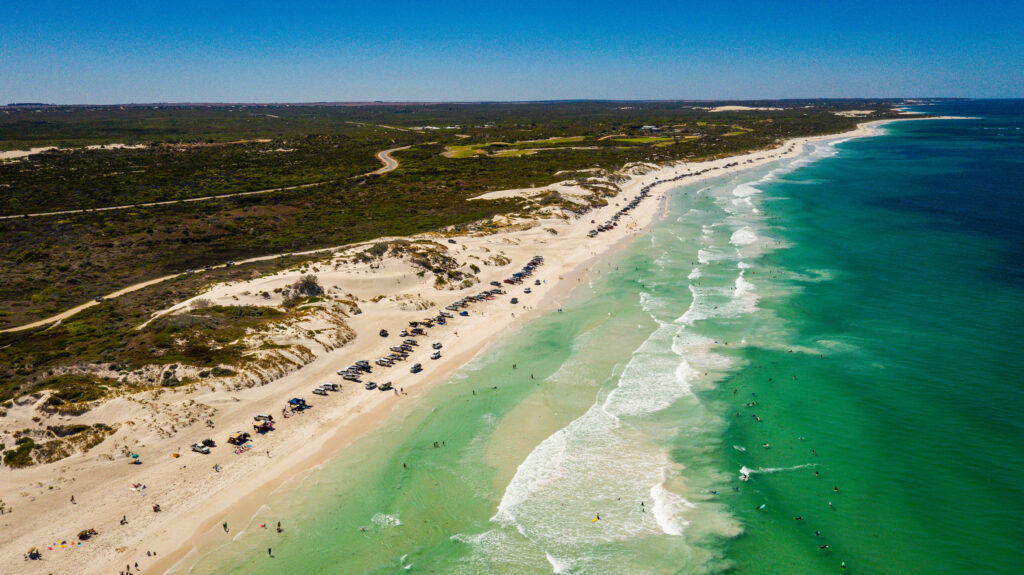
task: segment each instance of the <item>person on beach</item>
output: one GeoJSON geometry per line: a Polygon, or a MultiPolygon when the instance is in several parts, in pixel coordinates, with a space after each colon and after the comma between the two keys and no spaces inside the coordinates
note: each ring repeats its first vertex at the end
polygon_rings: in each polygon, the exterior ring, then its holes
{"type": "Polygon", "coordinates": [[[276,529],[277,533],[281,533],[283,530],[281,526],[281,522],[279,520],[277,523],[276,529]]]}
{"type": "Polygon", "coordinates": [[[268,546],[267,552],[268,550],[268,555],[271,557],[273,557],[272,552],[272,548],[269,548],[268,546]]]}
{"type": "Polygon", "coordinates": [[[225,533],[228,533],[229,531],[228,525],[226,521],[223,524],[223,529],[225,533]]]}

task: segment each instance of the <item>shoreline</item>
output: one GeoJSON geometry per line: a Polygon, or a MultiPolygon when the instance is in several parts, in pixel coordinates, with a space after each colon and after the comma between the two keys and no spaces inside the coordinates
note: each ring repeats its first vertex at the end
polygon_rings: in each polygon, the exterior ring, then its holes
{"type": "MultiPolygon", "coordinates": [[[[705,162],[672,164],[632,175],[612,203],[568,222],[547,222],[525,230],[504,231],[480,237],[457,237],[464,251],[508,249],[512,264],[480,274],[482,282],[497,279],[522,265],[534,252],[546,258],[534,277],[545,281],[528,300],[535,305],[509,318],[506,298],[471,306],[471,316],[453,321],[451,326],[431,330],[431,337],[457,352],[434,363],[418,379],[407,372],[394,376],[395,386],[410,390],[392,405],[391,394],[345,389],[344,393],[317,401],[313,413],[292,417],[271,435],[256,438],[257,448],[226,461],[223,472],[212,474],[205,466],[226,456],[227,447],[218,447],[215,455],[195,457],[181,447],[202,434],[221,437],[235,428],[245,429],[252,413],[273,410],[290,394],[299,394],[355,358],[370,357],[387,341],[375,337],[376,326],[396,327],[395,318],[426,315],[427,311],[369,313],[352,318],[351,326],[361,336],[268,384],[234,392],[167,393],[169,399],[206,401],[224,411],[217,415],[217,431],[186,427],[180,435],[139,445],[147,457],[147,465],[116,469],[124,460],[101,461],[94,451],[57,462],[7,473],[0,481],[6,495],[14,483],[43,483],[58,472],[90,476],[74,487],[60,482],[28,501],[8,501],[20,515],[6,516],[20,522],[22,509],[31,508],[31,523],[8,535],[7,561],[15,561],[30,545],[44,548],[44,561],[26,563],[26,573],[61,571],[72,565],[83,568],[73,554],[93,552],[83,573],[107,572],[124,563],[146,560],[146,573],[185,569],[188,560],[230,542],[217,536],[225,519],[231,525],[248,524],[269,494],[299,484],[318,467],[404,409],[415,409],[412,403],[490,347],[500,336],[553,309],[583,281],[593,264],[641,237],[664,215],[669,190],[728,174],[736,173],[802,154],[808,143],[873,136],[878,126],[897,121],[953,118],[937,117],[884,120],[864,123],[850,132],[789,140],[772,149],[705,162]],[[619,202],[631,200],[644,185],[692,169],[708,170],[701,175],[659,184],[616,229],[591,240],[585,237],[591,219],[599,223],[615,212],[619,202]],[[101,535],[76,550],[45,550],[45,542],[96,526],[101,535]],[[134,505],[124,503],[116,482],[130,483],[136,480],[153,485],[134,505]],[[112,525],[126,509],[133,515],[130,530],[112,525]],[[145,510],[158,499],[166,510],[156,515],[145,510]],[[54,524],[67,525],[68,533],[52,535],[54,524]],[[548,235],[543,225],[560,225],[557,236],[548,235]],[[165,457],[176,448],[183,452],[180,460],[165,457]],[[79,503],[68,507],[68,494],[77,494],[79,503]],[[151,564],[145,553],[151,549],[159,553],[151,564]],[[85,511],[89,501],[98,501],[98,507],[85,511]]],[[[400,266],[375,275],[363,269],[342,270],[352,281],[345,289],[377,289],[408,271],[400,266]]],[[[428,293],[437,307],[483,288],[475,286],[463,290],[428,293]]],[[[244,288],[244,283],[214,287],[215,299],[226,298],[244,288]]],[[[508,295],[517,295],[522,289],[511,285],[508,295]]],[[[267,281],[287,282],[276,275],[267,281]]],[[[428,285],[412,289],[432,290],[428,285]]]]}

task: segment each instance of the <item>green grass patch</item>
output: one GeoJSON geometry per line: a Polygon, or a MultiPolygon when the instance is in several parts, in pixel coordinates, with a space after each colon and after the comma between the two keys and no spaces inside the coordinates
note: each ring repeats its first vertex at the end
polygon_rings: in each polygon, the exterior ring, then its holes
{"type": "Polygon", "coordinates": [[[510,145],[514,147],[532,147],[530,148],[549,146],[556,146],[560,144],[581,142],[585,140],[586,136],[571,136],[569,137],[555,137],[544,139],[526,140],[518,141],[510,145]]]}
{"type": "Polygon", "coordinates": [[[31,453],[36,446],[33,440],[27,437],[22,437],[17,440],[16,448],[4,452],[3,460],[6,465],[13,468],[19,468],[31,466],[34,462],[31,453]]]}
{"type": "Polygon", "coordinates": [[[92,376],[81,374],[65,374],[42,382],[37,388],[55,390],[47,401],[47,405],[55,407],[69,403],[83,403],[100,399],[106,395],[109,387],[114,384],[114,380],[97,378],[92,376]]]}

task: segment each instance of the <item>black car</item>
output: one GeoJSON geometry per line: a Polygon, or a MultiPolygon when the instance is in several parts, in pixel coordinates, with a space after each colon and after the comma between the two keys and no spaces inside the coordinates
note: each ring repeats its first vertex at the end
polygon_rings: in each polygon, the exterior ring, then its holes
{"type": "Polygon", "coordinates": [[[420,363],[416,363],[410,368],[410,372],[413,373],[418,373],[423,370],[422,369],[422,365],[420,363]]]}

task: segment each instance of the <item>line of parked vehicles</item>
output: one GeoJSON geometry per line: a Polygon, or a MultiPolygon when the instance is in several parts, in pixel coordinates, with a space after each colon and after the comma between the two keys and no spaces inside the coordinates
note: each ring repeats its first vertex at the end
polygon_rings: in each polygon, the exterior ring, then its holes
{"type": "MultiPolygon", "coordinates": [[[[492,281],[493,288],[472,296],[465,297],[446,306],[446,310],[423,320],[409,322],[409,328],[400,331],[400,337],[405,338],[398,344],[390,347],[390,353],[374,361],[379,367],[392,367],[396,362],[406,360],[419,344],[413,336],[425,336],[427,328],[437,325],[445,325],[453,316],[451,312],[468,315],[467,307],[476,302],[492,300],[497,296],[504,294],[501,283],[492,281]]],[[[372,373],[373,369],[368,360],[360,360],[336,373],[345,380],[361,384],[364,374],[372,373]]],[[[543,256],[535,256],[522,269],[503,281],[507,284],[522,284],[543,261],[543,256]]],[[[270,414],[256,414],[254,418],[253,428],[255,433],[264,434],[275,429],[274,417],[270,414]]],[[[243,450],[253,435],[248,432],[239,431],[230,435],[227,442],[243,450]]],[[[332,382],[325,382],[313,389],[312,394],[323,396],[342,391],[342,386],[332,382]]],[[[300,412],[311,407],[303,398],[293,397],[286,403],[292,412],[300,412]]],[[[191,446],[192,451],[207,455],[216,444],[211,438],[191,446]]],[[[365,389],[386,391],[394,389],[392,382],[379,383],[370,380],[363,385],[365,389]]],[[[440,359],[443,346],[439,341],[430,345],[433,351],[429,357],[433,360],[440,359]]],[[[410,367],[410,373],[420,373],[423,369],[422,364],[416,363],[410,367]]],[[[378,334],[386,339],[391,334],[383,328],[378,334]]],[[[518,303],[518,298],[511,298],[512,304],[518,303]]],[[[540,280],[535,280],[534,285],[540,285],[540,280]]],[[[531,293],[529,287],[523,292],[531,293]]]]}
{"type": "MultiPolygon", "coordinates": [[[[588,232],[588,237],[592,238],[596,236],[601,232],[609,231],[615,227],[617,227],[617,223],[620,218],[628,213],[633,209],[644,199],[649,196],[650,189],[654,186],[669,180],[656,180],[656,181],[642,188],[641,193],[624,207],[616,212],[610,219],[595,229],[588,232]]],[[[673,178],[674,181],[682,177],[673,178]]]]}

